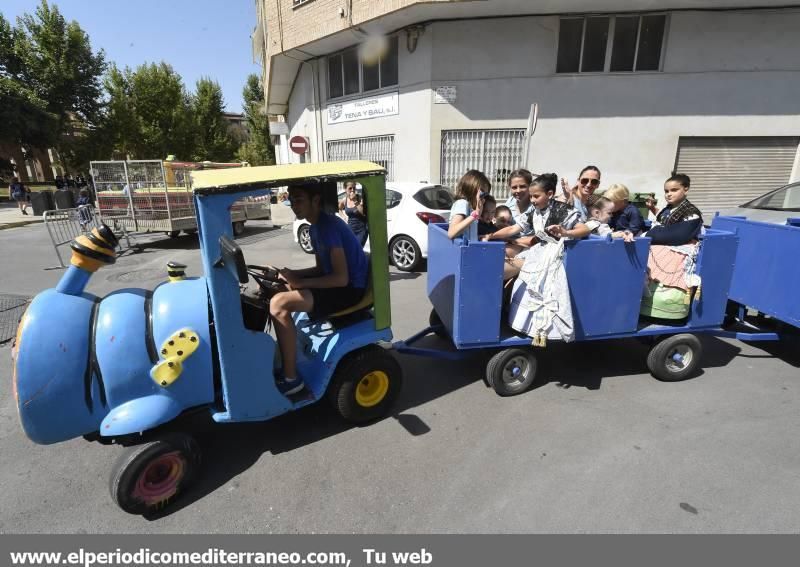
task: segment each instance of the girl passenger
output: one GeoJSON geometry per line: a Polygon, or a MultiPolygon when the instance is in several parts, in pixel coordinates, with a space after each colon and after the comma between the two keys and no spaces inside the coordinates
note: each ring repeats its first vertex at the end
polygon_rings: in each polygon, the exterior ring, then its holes
{"type": "Polygon", "coordinates": [[[457,185],[456,192],[456,200],[452,206],[449,219],[448,238],[453,239],[463,234],[470,240],[478,241],[478,222],[481,218],[485,198],[491,189],[491,184],[482,172],[475,170],[470,170],[462,176],[457,185]]]}

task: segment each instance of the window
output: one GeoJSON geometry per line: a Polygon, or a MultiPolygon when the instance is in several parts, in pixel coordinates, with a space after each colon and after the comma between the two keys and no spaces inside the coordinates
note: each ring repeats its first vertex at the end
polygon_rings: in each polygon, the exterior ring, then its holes
{"type": "Polygon", "coordinates": [[[453,194],[445,187],[439,185],[425,188],[414,194],[413,198],[424,207],[436,210],[449,209],[452,207],[454,200],[453,194]]]}
{"type": "Polygon", "coordinates": [[[560,23],[556,73],[564,73],[658,71],[661,66],[661,59],[666,23],[666,14],[639,16],[591,16],[575,18],[561,18],[560,23]]]}
{"type": "Polygon", "coordinates": [[[327,160],[332,161],[363,160],[370,161],[384,167],[387,171],[387,180],[393,180],[394,148],[394,136],[380,136],[339,140],[332,140],[327,142],[327,160]]]}
{"type": "Polygon", "coordinates": [[[389,209],[393,208],[399,205],[402,199],[402,194],[394,190],[386,189],[386,208],[389,209]]]}
{"type": "Polygon", "coordinates": [[[331,99],[363,92],[367,92],[391,86],[398,85],[398,36],[391,36],[387,51],[375,64],[367,65],[359,61],[358,52],[356,47],[328,57],[328,92],[331,99]]]}

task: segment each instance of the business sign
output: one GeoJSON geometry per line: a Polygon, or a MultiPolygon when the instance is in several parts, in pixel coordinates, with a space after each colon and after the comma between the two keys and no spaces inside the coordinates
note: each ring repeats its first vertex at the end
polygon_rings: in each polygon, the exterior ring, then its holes
{"type": "Polygon", "coordinates": [[[332,104],[328,106],[328,124],[333,124],[399,114],[399,96],[397,92],[387,94],[345,102],[337,104],[332,104]]]}
{"type": "Polygon", "coordinates": [[[457,94],[457,90],[456,86],[440,86],[434,88],[434,104],[453,104],[456,100],[457,94]]]}

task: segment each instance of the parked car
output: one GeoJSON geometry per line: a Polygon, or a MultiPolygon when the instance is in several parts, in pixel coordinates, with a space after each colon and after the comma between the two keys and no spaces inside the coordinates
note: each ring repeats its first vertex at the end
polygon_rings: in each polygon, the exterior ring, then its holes
{"type": "MultiPolygon", "coordinates": [[[[419,182],[386,182],[386,203],[390,260],[401,271],[415,271],[427,256],[428,248],[428,222],[441,223],[447,221],[454,198],[451,190],[445,186],[419,182]]],[[[309,222],[297,218],[293,224],[294,239],[306,253],[313,253],[309,230],[309,222]]],[[[339,193],[339,201],[344,197],[344,193],[339,193]]]]}
{"type": "Polygon", "coordinates": [[[800,182],[795,182],[770,191],[759,197],[737,207],[720,211],[719,214],[723,216],[742,216],[751,220],[786,225],[787,219],[800,217],[800,182]]]}

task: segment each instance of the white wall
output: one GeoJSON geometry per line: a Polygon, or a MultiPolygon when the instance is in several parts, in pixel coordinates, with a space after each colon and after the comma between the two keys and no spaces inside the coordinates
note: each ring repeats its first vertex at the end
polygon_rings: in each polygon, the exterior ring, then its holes
{"type": "MultiPolygon", "coordinates": [[[[674,166],[679,136],[798,136],[800,130],[800,9],[744,12],[672,12],[667,29],[663,72],[578,75],[555,75],[558,17],[537,17],[438,22],[428,25],[413,54],[407,51],[404,33],[399,36],[399,115],[328,126],[326,113],[326,63],[321,59],[318,72],[322,111],[319,127],[324,141],[388,134],[395,134],[397,180],[438,179],[442,129],[525,128],[530,103],[540,103],[540,121],[531,145],[529,166],[535,171],[554,171],[573,181],[584,164],[594,163],[604,171],[604,185],[620,181],[636,191],[658,191],[674,166]],[[432,86],[456,85],[458,98],[454,104],[432,104],[432,86]]],[[[288,119],[292,133],[306,135],[314,143],[313,95],[308,65],[304,65],[293,91],[288,119]]]]}

